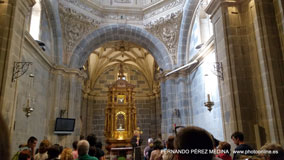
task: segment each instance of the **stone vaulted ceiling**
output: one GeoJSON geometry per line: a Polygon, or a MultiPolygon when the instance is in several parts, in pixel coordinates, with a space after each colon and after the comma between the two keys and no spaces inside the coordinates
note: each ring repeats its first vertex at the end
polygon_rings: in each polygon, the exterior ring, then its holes
{"type": "Polygon", "coordinates": [[[145,49],[141,47],[130,42],[122,41],[115,41],[106,43],[92,52],[86,64],[86,69],[87,67],[90,83],[90,87],[93,88],[96,82],[100,75],[110,67],[117,64],[121,63],[125,65],[128,65],[138,70],[144,75],[148,82],[150,88],[153,87],[155,71],[157,69],[157,65],[152,55],[145,49]]]}

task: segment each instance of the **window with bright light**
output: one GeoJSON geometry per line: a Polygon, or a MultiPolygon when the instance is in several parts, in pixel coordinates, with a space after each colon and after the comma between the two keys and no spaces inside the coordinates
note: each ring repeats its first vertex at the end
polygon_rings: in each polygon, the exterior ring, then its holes
{"type": "Polygon", "coordinates": [[[31,20],[30,27],[30,31],[29,31],[31,36],[36,40],[39,40],[40,27],[41,13],[41,8],[40,1],[42,0],[36,0],[36,4],[33,6],[32,11],[31,20]]]}

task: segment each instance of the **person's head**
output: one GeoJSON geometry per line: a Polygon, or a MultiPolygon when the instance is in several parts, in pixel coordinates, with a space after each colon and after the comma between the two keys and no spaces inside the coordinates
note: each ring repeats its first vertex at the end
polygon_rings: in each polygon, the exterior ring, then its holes
{"type": "Polygon", "coordinates": [[[95,134],[89,134],[87,137],[87,141],[88,141],[90,146],[95,146],[97,139],[95,134]]]}
{"type": "Polygon", "coordinates": [[[275,152],[273,153],[278,152],[275,154],[267,154],[267,153],[268,152],[264,152],[262,153],[266,153],[266,154],[263,154],[261,155],[265,157],[265,160],[283,160],[284,158],[284,151],[282,147],[280,146],[282,145],[271,143],[266,143],[265,145],[260,148],[260,150],[271,151],[272,153],[275,152]]]}
{"type": "Polygon", "coordinates": [[[97,148],[102,149],[102,142],[100,141],[98,141],[95,146],[97,148]]]}
{"type": "Polygon", "coordinates": [[[166,142],[167,149],[174,149],[174,136],[169,136],[166,142]]]}
{"type": "Polygon", "coordinates": [[[77,150],[77,145],[78,141],[74,141],[72,144],[74,150],[77,150]]]}
{"type": "Polygon", "coordinates": [[[0,136],[0,155],[1,159],[10,159],[9,154],[10,156],[10,144],[8,130],[7,126],[4,120],[3,118],[2,120],[2,116],[0,112],[0,129],[1,127],[0,136]]]}
{"type": "Polygon", "coordinates": [[[72,149],[70,148],[64,148],[61,154],[60,159],[63,160],[73,160],[72,149]]]}
{"type": "Polygon", "coordinates": [[[158,150],[163,149],[164,146],[163,145],[161,139],[158,138],[154,140],[153,144],[153,148],[154,150],[158,150]]]}
{"type": "Polygon", "coordinates": [[[57,158],[60,154],[60,146],[56,144],[52,145],[52,146],[48,148],[47,155],[48,153],[48,159],[50,159],[57,158]]]}
{"type": "Polygon", "coordinates": [[[153,138],[148,138],[148,145],[152,144],[153,142],[153,138]]]}
{"type": "Polygon", "coordinates": [[[40,144],[39,149],[39,153],[43,154],[43,153],[47,152],[48,149],[50,145],[50,142],[49,141],[45,139],[46,140],[43,140],[40,144]]]}
{"type": "Polygon", "coordinates": [[[225,142],[219,142],[218,149],[225,152],[226,154],[230,154],[231,150],[231,145],[229,143],[225,142]]]}
{"type": "Polygon", "coordinates": [[[88,154],[91,156],[95,156],[96,154],[96,147],[94,146],[90,146],[88,154]]]}
{"type": "Polygon", "coordinates": [[[139,131],[138,130],[134,130],[134,136],[139,136],[139,131]]]}
{"type": "Polygon", "coordinates": [[[234,144],[238,145],[244,141],[244,136],[242,132],[237,132],[239,131],[235,132],[231,135],[231,139],[233,140],[234,144]]]}
{"type": "Polygon", "coordinates": [[[205,160],[211,160],[213,157],[213,153],[211,153],[207,152],[207,154],[195,152],[191,154],[191,150],[195,150],[197,151],[204,150],[208,150],[206,151],[212,150],[214,145],[213,142],[212,136],[205,130],[201,128],[195,126],[192,126],[181,129],[178,133],[175,139],[175,149],[182,150],[186,151],[184,153],[186,154],[178,154],[178,160],[205,160]]]}
{"type": "Polygon", "coordinates": [[[30,150],[24,149],[26,150],[21,151],[18,157],[18,160],[30,160],[31,158],[31,154],[30,150]]]}
{"type": "Polygon", "coordinates": [[[90,146],[88,141],[84,140],[80,140],[77,145],[78,155],[81,156],[88,154],[89,148],[90,146]]]}
{"type": "Polygon", "coordinates": [[[28,139],[27,144],[29,148],[35,148],[37,143],[37,138],[33,136],[32,136],[28,139]]]}

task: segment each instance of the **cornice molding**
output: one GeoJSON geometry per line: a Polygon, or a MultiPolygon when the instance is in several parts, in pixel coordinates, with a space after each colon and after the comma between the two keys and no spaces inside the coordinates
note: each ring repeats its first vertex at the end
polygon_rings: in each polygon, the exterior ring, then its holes
{"type": "Polygon", "coordinates": [[[87,79],[87,74],[85,72],[78,70],[80,69],[69,68],[65,66],[59,65],[55,65],[57,66],[53,66],[51,72],[53,73],[60,74],[64,73],[62,74],[75,75],[78,77],[83,79],[87,79]]]}
{"type": "Polygon", "coordinates": [[[231,5],[237,5],[243,2],[243,0],[236,1],[234,0],[212,0],[208,5],[205,10],[206,13],[210,15],[212,16],[210,17],[214,16],[214,15],[221,6],[224,5],[230,6],[231,5]]]}

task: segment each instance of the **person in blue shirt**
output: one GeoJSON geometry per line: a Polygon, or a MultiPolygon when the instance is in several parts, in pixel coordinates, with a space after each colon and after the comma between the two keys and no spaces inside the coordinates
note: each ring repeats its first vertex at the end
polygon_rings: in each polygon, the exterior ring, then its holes
{"type": "Polygon", "coordinates": [[[250,151],[254,150],[250,146],[244,143],[244,136],[242,132],[237,132],[239,131],[235,132],[231,135],[231,139],[233,140],[234,144],[238,145],[237,146],[235,149],[234,156],[233,155],[233,160],[237,160],[240,155],[252,155],[252,153],[250,151]]]}

